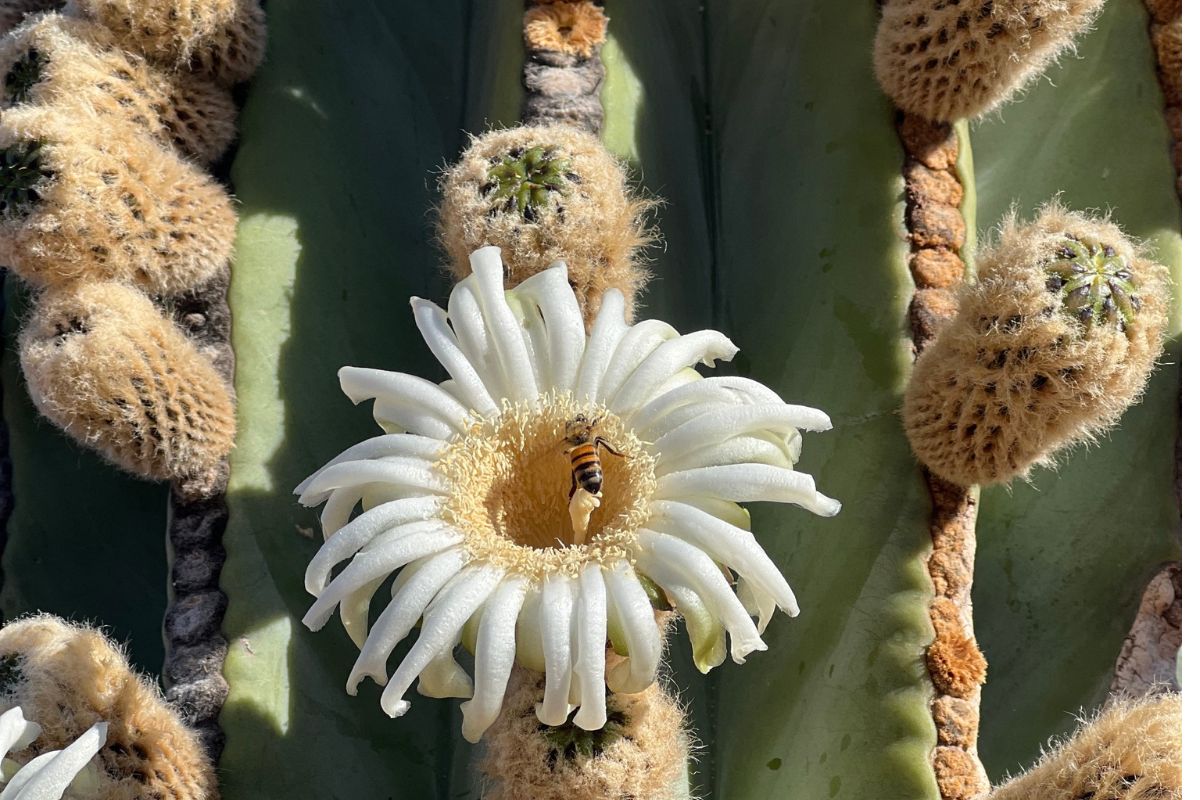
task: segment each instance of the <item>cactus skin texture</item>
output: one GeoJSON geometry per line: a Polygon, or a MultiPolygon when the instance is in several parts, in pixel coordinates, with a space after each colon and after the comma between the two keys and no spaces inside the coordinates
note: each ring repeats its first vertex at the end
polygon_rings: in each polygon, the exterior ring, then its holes
{"type": "Polygon", "coordinates": [[[30,758],[45,750],[60,749],[97,721],[109,722],[107,742],[98,755],[100,766],[95,789],[86,796],[91,800],[138,800],[149,796],[166,800],[217,800],[216,775],[195,734],[182,723],[151,682],[134,674],[119,648],[97,630],[67,623],[51,615],[39,615],[8,623],[0,632],[0,712],[19,706],[42,726],[42,734],[26,751],[30,758]]]}
{"type": "Polygon", "coordinates": [[[229,92],[197,76],[182,72],[168,73],[146,63],[145,59],[121,50],[108,30],[90,21],[50,13],[30,20],[0,41],[0,74],[4,75],[2,90],[5,106],[33,103],[71,110],[86,117],[101,117],[108,126],[132,125],[166,146],[177,146],[182,154],[212,163],[224,153],[235,136],[236,110],[229,92]]]}
{"type": "Polygon", "coordinates": [[[92,283],[48,291],[41,297],[30,322],[20,337],[20,356],[32,399],[39,410],[81,444],[96,449],[120,468],[153,479],[174,479],[205,488],[221,479],[222,461],[231,450],[236,425],[230,393],[223,379],[192,342],[162,316],[150,300],[136,290],[117,283],[92,283]]]}
{"type": "Polygon", "coordinates": [[[1109,800],[1179,800],[1183,797],[1182,700],[1179,694],[1132,701],[1118,699],[1107,710],[1080,726],[1073,735],[1057,744],[1026,772],[1008,780],[989,795],[989,800],[1062,800],[1086,797],[1109,800]]]}
{"type": "Polygon", "coordinates": [[[905,401],[905,426],[916,454],[934,473],[962,485],[1002,483],[1028,474],[1033,465],[1053,463],[1057,452],[1077,443],[1091,441],[1114,424],[1142,392],[1162,348],[1170,299],[1168,269],[1144,256],[1110,221],[1095,220],[1050,204],[1032,224],[1022,225],[1010,218],[1002,228],[997,242],[979,255],[978,282],[960,293],[958,315],[918,360],[905,401]]]}

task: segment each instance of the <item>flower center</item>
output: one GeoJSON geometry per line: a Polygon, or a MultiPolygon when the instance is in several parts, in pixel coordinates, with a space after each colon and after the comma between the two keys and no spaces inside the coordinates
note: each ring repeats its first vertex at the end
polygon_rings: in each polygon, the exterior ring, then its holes
{"type": "MultiPolygon", "coordinates": [[[[637,530],[646,522],[655,485],[654,458],[618,418],[598,407],[577,403],[569,394],[543,394],[536,409],[529,404],[505,405],[500,414],[490,419],[476,419],[464,434],[456,437],[436,467],[449,479],[452,488],[441,516],[464,533],[464,547],[472,556],[539,579],[557,571],[573,575],[587,563],[629,558],[637,530]],[[621,457],[600,446],[595,449],[601,472],[600,501],[577,545],[567,499],[573,483],[571,452],[574,444],[566,440],[567,426],[580,415],[597,422],[590,429],[587,443],[594,446],[596,436],[608,443],[621,457]]],[[[590,459],[576,459],[577,466],[590,459]]]]}

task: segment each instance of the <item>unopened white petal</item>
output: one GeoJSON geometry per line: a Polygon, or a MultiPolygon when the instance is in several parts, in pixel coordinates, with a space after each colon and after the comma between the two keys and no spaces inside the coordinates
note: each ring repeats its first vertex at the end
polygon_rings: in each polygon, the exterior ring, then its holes
{"type": "Polygon", "coordinates": [[[347,567],[320,594],[302,620],[310,630],[318,630],[325,624],[338,604],[363,584],[387,575],[414,560],[440,551],[458,543],[462,538],[460,534],[449,529],[429,530],[426,523],[413,523],[408,527],[413,530],[383,546],[356,555],[347,567]]]}
{"type": "Polygon", "coordinates": [[[617,346],[629,328],[625,321],[625,297],[619,289],[612,288],[606,291],[602,298],[601,306],[594,320],[579,369],[575,393],[580,400],[586,402],[596,400],[601,380],[610,363],[617,346]]]}
{"type": "Polygon", "coordinates": [[[578,648],[573,669],[574,678],[578,682],[580,700],[579,709],[573,718],[574,724],[584,730],[598,730],[606,724],[605,678],[607,629],[607,596],[601,568],[597,563],[590,563],[581,570],[579,581],[579,597],[575,610],[575,640],[578,648]]]}
{"type": "Polygon", "coordinates": [[[724,335],[716,331],[707,330],[691,333],[665,341],[654,349],[617,390],[608,405],[616,413],[621,414],[643,405],[666,376],[670,376],[685,368],[701,363],[711,367],[716,360],[729,361],[737,352],[737,347],[724,335]]]}
{"type": "Polygon", "coordinates": [[[536,401],[538,394],[536,381],[524,337],[505,295],[502,260],[499,247],[484,247],[472,253],[470,259],[472,270],[477,281],[477,298],[485,318],[488,336],[498,355],[507,386],[506,398],[515,401],[536,401]]]}
{"type": "Polygon", "coordinates": [[[761,639],[754,623],[728,583],[725,576],[709,556],[699,549],[674,537],[648,530],[639,532],[639,542],[644,550],[638,561],[639,568],[663,587],[682,585],[695,591],[716,614],[731,636],[731,654],[736,663],[743,663],[746,655],[753,651],[768,649],[761,639]]]}
{"type": "Polygon", "coordinates": [[[381,686],[387,683],[386,665],[388,658],[399,642],[407,636],[420,618],[431,601],[450,579],[460,572],[466,558],[460,550],[452,549],[411,564],[402,571],[393,587],[393,598],[371,628],[358,658],[351,671],[347,684],[347,693],[354,695],[363,677],[370,677],[381,686]]]}
{"type": "Polygon", "coordinates": [[[648,527],[665,534],[674,536],[699,548],[716,561],[729,567],[766,589],[774,603],[790,616],[796,616],[799,611],[795,596],[783,575],[751,533],[738,528],[684,502],[670,501],[656,501],[651,504],[651,521],[648,527]]]}
{"type": "Polygon", "coordinates": [[[381,706],[386,713],[393,717],[405,714],[411,704],[403,698],[405,693],[421,672],[437,654],[458,641],[464,624],[486,599],[505,574],[503,570],[492,566],[481,566],[471,568],[458,575],[441,590],[424,615],[420,635],[388,682],[381,696],[381,706]]]}
{"type": "Polygon", "coordinates": [[[413,431],[419,434],[437,438],[446,438],[451,433],[461,433],[470,411],[436,384],[419,377],[403,373],[374,369],[348,366],[340,369],[338,375],[343,392],[356,404],[375,398],[374,417],[382,424],[404,425],[409,417],[432,417],[442,424],[442,429],[437,431],[413,431]]]}
{"type": "Polygon", "coordinates": [[[475,653],[475,691],[471,699],[462,705],[463,720],[462,733],[468,742],[478,742],[483,733],[498,718],[516,653],[516,623],[528,585],[527,578],[515,576],[506,579],[499,585],[485,605],[480,624],[475,653]]]}
{"type": "Polygon", "coordinates": [[[601,380],[596,397],[598,401],[606,404],[611,401],[617,390],[628,378],[663,342],[679,337],[679,333],[667,323],[657,320],[649,319],[638,323],[628,330],[617,345],[612,358],[601,380]]]}
{"type": "Polygon", "coordinates": [[[417,690],[423,696],[440,699],[453,698],[468,698],[472,696],[474,683],[471,678],[454,657],[454,649],[457,643],[453,643],[436,655],[419,675],[417,690]]]}
{"type": "Polygon", "coordinates": [[[620,630],[628,652],[628,659],[615,667],[609,676],[609,684],[613,691],[624,693],[637,693],[645,690],[654,680],[657,673],[662,647],[661,634],[645,589],[628,563],[622,560],[603,573],[613,618],[609,620],[609,626],[616,625],[620,630]]]}
{"type": "Polygon", "coordinates": [[[575,583],[564,575],[554,574],[545,579],[542,591],[541,624],[545,671],[545,688],[543,702],[535,707],[535,713],[542,723],[553,727],[565,723],[570,712],[569,694],[571,685],[573,664],[572,653],[573,625],[576,601],[575,583]]]}
{"type": "Polygon", "coordinates": [[[406,524],[429,520],[441,505],[440,498],[428,496],[395,501],[378,506],[363,513],[330,536],[310,562],[305,572],[305,588],[310,594],[317,595],[325,588],[336,565],[352,556],[368,543],[383,533],[406,524]]]}
{"type": "Polygon", "coordinates": [[[659,478],[656,496],[666,499],[685,499],[692,495],[710,495],[740,502],[782,502],[796,504],[822,516],[832,516],[837,514],[841,506],[839,502],[823,495],[816,490],[813,478],[808,474],[766,465],[742,464],[699,468],[670,474],[659,478]]]}

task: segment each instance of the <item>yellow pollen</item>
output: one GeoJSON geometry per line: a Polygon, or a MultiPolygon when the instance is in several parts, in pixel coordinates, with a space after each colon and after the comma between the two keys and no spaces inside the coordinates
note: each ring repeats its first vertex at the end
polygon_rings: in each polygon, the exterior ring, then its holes
{"type": "Polygon", "coordinates": [[[578,402],[569,394],[550,393],[540,396],[538,405],[503,403],[501,412],[491,419],[475,418],[464,433],[454,438],[435,468],[449,479],[451,489],[440,516],[464,534],[463,548],[472,558],[539,580],[553,573],[575,577],[586,563],[609,563],[619,559],[632,561],[637,530],[647,521],[655,487],[654,460],[641,440],[602,407],[578,402]],[[573,482],[568,443],[564,440],[565,424],[579,414],[601,419],[592,430],[625,456],[617,457],[602,449],[599,456],[603,473],[602,502],[593,510],[585,531],[579,536],[574,533],[568,495],[573,482]]]}

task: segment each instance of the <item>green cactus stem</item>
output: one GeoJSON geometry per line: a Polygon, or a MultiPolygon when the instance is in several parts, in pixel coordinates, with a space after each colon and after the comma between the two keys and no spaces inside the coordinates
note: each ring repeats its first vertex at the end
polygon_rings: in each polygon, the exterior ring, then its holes
{"type": "Polygon", "coordinates": [[[31,48],[12,65],[5,77],[4,81],[5,91],[12,103],[16,104],[23,103],[29,100],[32,89],[41,79],[41,71],[46,62],[46,58],[35,48],[31,48]]]}
{"type": "Polygon", "coordinates": [[[33,204],[40,200],[39,188],[47,180],[53,177],[53,173],[42,165],[42,144],[38,142],[20,142],[0,151],[0,218],[10,219],[28,214],[33,204]]]}
{"type": "Polygon", "coordinates": [[[562,725],[553,727],[542,724],[537,729],[553,747],[548,758],[571,760],[577,758],[591,758],[601,755],[605,749],[623,737],[627,720],[625,714],[619,711],[610,710],[607,723],[601,728],[592,732],[579,728],[570,719],[562,725]]]}
{"type": "Polygon", "coordinates": [[[1046,285],[1049,290],[1060,294],[1065,308],[1089,326],[1097,322],[1105,324],[1115,319],[1117,327],[1122,330],[1135,318],[1140,305],[1126,260],[1110,245],[1087,238],[1076,237],[1069,234],[1055,252],[1056,259],[1047,265],[1047,271],[1051,273],[1046,285]]]}
{"type": "Polygon", "coordinates": [[[536,221],[541,209],[547,207],[552,191],[562,191],[567,188],[568,181],[577,181],[579,177],[570,171],[569,159],[554,157],[555,147],[514,148],[506,157],[496,159],[494,166],[488,171],[488,182],[481,187],[483,194],[492,196],[494,212],[506,211],[515,212],[528,221],[536,221]]]}

